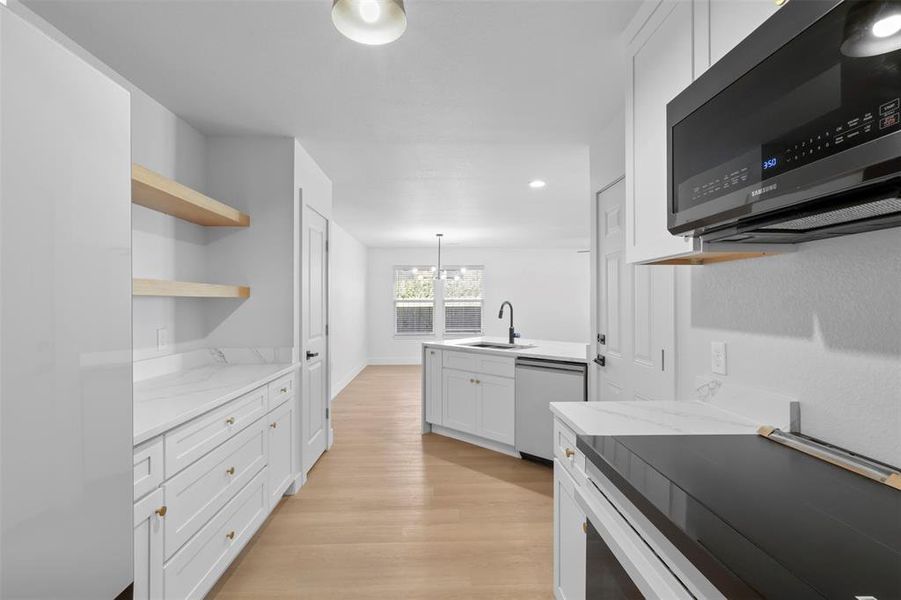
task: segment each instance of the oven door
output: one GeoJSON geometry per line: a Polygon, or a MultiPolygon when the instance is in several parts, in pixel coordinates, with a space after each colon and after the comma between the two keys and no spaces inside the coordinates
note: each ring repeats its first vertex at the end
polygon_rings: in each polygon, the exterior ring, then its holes
{"type": "Polygon", "coordinates": [[[589,518],[587,528],[586,553],[586,600],[643,600],[644,596],[621,564],[612,550],[589,518]]]}
{"type": "Polygon", "coordinates": [[[599,600],[655,598],[674,600],[695,598],[642,538],[601,490],[589,479],[587,489],[575,488],[576,500],[586,515],[588,522],[586,552],[586,600],[599,600]]]}

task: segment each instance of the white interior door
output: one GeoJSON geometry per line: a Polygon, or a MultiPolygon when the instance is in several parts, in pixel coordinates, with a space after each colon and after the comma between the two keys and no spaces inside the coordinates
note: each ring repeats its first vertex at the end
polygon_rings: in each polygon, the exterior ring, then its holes
{"type": "Polygon", "coordinates": [[[326,449],[328,436],[328,351],[327,344],[328,302],[328,256],[327,252],[328,222],[324,217],[308,206],[304,206],[303,238],[305,247],[303,261],[303,304],[302,308],[303,330],[302,357],[303,367],[302,420],[303,467],[306,474],[326,449]]]}
{"type": "Polygon", "coordinates": [[[621,179],[597,193],[597,249],[597,272],[598,290],[596,307],[599,338],[596,342],[597,354],[604,357],[605,366],[595,365],[599,381],[595,400],[674,400],[674,275],[672,266],[631,265],[625,262],[625,180],[621,179]]]}

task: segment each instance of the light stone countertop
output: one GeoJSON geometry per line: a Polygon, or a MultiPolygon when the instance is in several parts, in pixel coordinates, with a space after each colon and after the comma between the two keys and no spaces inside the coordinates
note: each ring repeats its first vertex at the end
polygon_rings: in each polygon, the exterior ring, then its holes
{"type": "Polygon", "coordinates": [[[301,365],[288,363],[244,364],[213,363],[144,380],[134,384],[134,442],[135,446],[226,403],[271,381],[298,369],[301,365]]]}
{"type": "Polygon", "coordinates": [[[700,401],[611,401],[607,402],[572,402],[550,403],[551,411],[579,435],[678,435],[755,434],[761,424],[749,418],[700,401]]]}
{"type": "Polygon", "coordinates": [[[580,343],[517,338],[516,344],[534,346],[530,348],[502,349],[477,348],[466,345],[478,342],[486,342],[507,343],[508,339],[500,337],[475,337],[471,338],[429,341],[423,342],[423,346],[444,349],[448,349],[489,354],[501,356],[523,357],[584,363],[588,363],[588,344],[580,343]]]}

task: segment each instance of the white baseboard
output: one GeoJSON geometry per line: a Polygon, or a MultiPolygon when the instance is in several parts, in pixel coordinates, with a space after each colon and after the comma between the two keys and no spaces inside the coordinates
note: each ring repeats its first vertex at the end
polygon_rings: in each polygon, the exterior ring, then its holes
{"type": "Polygon", "coordinates": [[[348,374],[344,376],[333,385],[331,391],[333,401],[347,385],[363,371],[368,364],[368,362],[364,361],[351,370],[348,374]]]}
{"type": "Polygon", "coordinates": [[[391,357],[369,358],[368,363],[370,365],[421,365],[421,359],[418,355],[417,357],[391,357]]]}

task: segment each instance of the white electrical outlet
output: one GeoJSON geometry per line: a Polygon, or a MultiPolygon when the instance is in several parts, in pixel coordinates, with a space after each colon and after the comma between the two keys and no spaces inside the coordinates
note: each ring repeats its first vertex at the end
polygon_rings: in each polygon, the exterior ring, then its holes
{"type": "Polygon", "coordinates": [[[725,375],[727,374],[727,367],[726,346],[725,342],[711,342],[711,369],[714,374],[725,375]]]}
{"type": "Polygon", "coordinates": [[[157,345],[159,351],[167,350],[169,346],[169,337],[167,328],[159,328],[156,330],[157,336],[157,345]]]}

